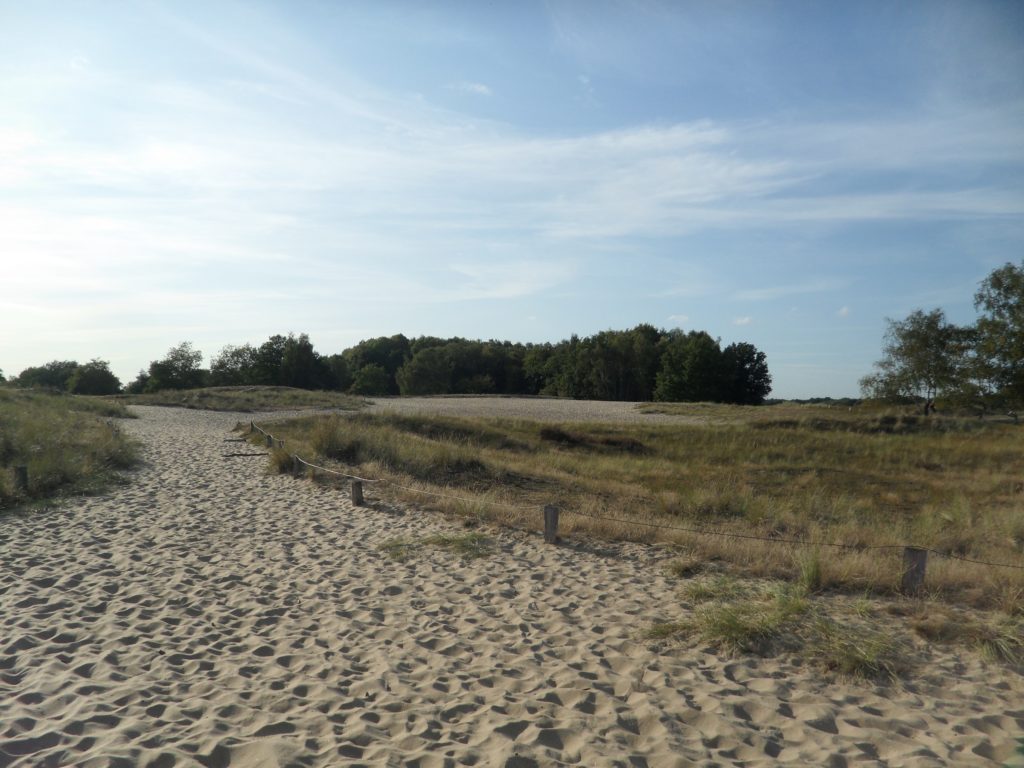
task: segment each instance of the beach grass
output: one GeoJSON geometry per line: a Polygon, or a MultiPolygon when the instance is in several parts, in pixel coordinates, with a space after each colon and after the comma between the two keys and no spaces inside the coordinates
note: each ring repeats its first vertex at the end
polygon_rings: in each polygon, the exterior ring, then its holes
{"type": "Polygon", "coordinates": [[[370,414],[308,417],[273,424],[274,434],[287,439],[288,451],[403,486],[374,485],[379,492],[424,506],[537,530],[543,505],[554,504],[562,510],[560,533],[670,544],[681,553],[676,568],[695,573],[711,564],[748,576],[791,579],[809,592],[828,590],[876,594],[897,593],[902,575],[902,544],[932,548],[926,583],[930,596],[1019,615],[1024,611],[1024,570],[977,565],[953,557],[1024,566],[1024,433],[1018,425],[957,418],[926,419],[907,412],[831,412],[821,408],[754,408],[716,405],[691,409],[719,413],[715,424],[554,424],[523,420],[370,414]],[[444,494],[440,497],[418,494],[416,489],[444,494]]]}
{"type": "Polygon", "coordinates": [[[132,416],[122,404],[97,398],[0,387],[0,509],[41,502],[56,496],[99,493],[120,479],[120,471],[134,466],[138,460],[138,446],[124,435],[115,420],[132,416]],[[27,467],[28,479],[27,491],[18,487],[15,480],[14,467],[27,467]]]}
{"type": "Polygon", "coordinates": [[[127,404],[159,406],[218,411],[259,412],[305,409],[321,409],[356,410],[364,407],[366,401],[362,398],[331,391],[318,391],[276,386],[228,386],[181,390],[168,390],[152,393],[111,396],[111,400],[127,404]]]}

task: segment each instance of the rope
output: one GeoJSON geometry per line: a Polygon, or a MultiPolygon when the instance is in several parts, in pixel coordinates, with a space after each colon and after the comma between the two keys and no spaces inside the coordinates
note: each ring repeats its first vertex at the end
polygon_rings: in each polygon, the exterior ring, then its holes
{"type": "Polygon", "coordinates": [[[303,459],[296,454],[292,454],[292,458],[308,467],[331,474],[367,483],[387,483],[387,480],[373,479],[369,479],[341,472],[313,464],[303,459]]]}
{"type": "MultiPolygon", "coordinates": [[[[986,566],[1024,570],[1024,565],[986,561],[946,553],[930,548],[904,544],[894,545],[861,545],[827,542],[818,542],[802,539],[763,536],[710,529],[695,528],[604,516],[572,510],[562,510],[567,514],[590,519],[678,532],[735,539],[759,541],[771,544],[787,544],[799,546],[822,547],[860,551],[875,551],[912,548],[923,550],[942,558],[986,566]]],[[[379,483],[415,493],[453,500],[471,504],[479,504],[502,507],[523,512],[533,512],[532,508],[508,503],[463,497],[401,485],[388,479],[369,479],[345,473],[311,463],[293,453],[292,458],[305,466],[334,475],[366,483],[379,483]]],[[[273,440],[278,439],[251,421],[252,429],[273,440]]],[[[278,440],[283,446],[284,440],[278,440]]]]}

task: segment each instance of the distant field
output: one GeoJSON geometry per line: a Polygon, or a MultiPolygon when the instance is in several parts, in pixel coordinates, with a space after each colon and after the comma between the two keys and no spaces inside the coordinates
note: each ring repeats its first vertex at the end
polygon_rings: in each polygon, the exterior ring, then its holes
{"type": "MultiPolygon", "coordinates": [[[[272,424],[274,434],[287,440],[288,451],[402,485],[459,496],[455,502],[379,485],[372,491],[476,517],[536,528],[543,504],[558,504],[563,511],[562,530],[606,537],[669,542],[680,547],[681,558],[753,575],[794,578],[813,569],[817,586],[855,591],[892,592],[901,577],[900,549],[874,550],[911,543],[954,555],[1024,566],[1024,433],[1019,425],[940,417],[927,420],[910,412],[833,409],[817,406],[784,405],[758,408],[701,404],[671,406],[672,414],[644,414],[646,406],[516,398],[416,398],[378,401],[373,412],[334,417],[310,417],[272,424]],[[815,548],[659,529],[643,523],[819,543],[815,548]],[[472,418],[449,415],[460,408],[477,414],[472,418]],[[526,511],[488,505],[488,501],[511,504],[526,511]],[[552,420],[560,407],[567,416],[561,423],[552,420]],[[840,543],[854,546],[849,551],[825,546],[840,543]],[[480,416],[487,409],[504,417],[480,416]]],[[[980,566],[933,556],[928,569],[928,587],[937,596],[1015,613],[1024,607],[1024,571],[980,566]]],[[[278,456],[279,466],[288,469],[287,456],[278,456]]]]}
{"type": "Polygon", "coordinates": [[[285,387],[245,386],[241,387],[217,387],[188,390],[170,390],[146,394],[112,396],[112,400],[126,404],[177,407],[208,410],[250,412],[299,409],[304,408],[325,408],[355,410],[364,406],[365,400],[338,392],[314,391],[285,387]]]}
{"type": "Polygon", "coordinates": [[[123,405],[98,398],[45,393],[0,387],[0,509],[50,498],[56,495],[99,492],[118,480],[118,471],[132,466],[137,460],[137,448],[111,419],[132,417],[123,405]],[[29,486],[26,494],[15,487],[13,469],[17,466],[27,466],[29,486]]]}

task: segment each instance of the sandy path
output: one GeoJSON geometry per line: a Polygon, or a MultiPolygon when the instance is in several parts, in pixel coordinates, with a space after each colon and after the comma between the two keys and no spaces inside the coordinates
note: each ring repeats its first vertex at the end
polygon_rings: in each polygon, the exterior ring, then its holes
{"type": "Polygon", "coordinates": [[[142,418],[126,425],[145,442],[147,463],[130,486],[53,511],[0,518],[0,766],[206,766],[524,766],[995,765],[1011,758],[1013,739],[1024,734],[1024,686],[1019,675],[952,655],[933,657],[926,676],[902,688],[829,683],[797,659],[731,660],[700,651],[655,652],[638,635],[653,619],[675,610],[680,602],[645,548],[624,546],[616,558],[539,543],[537,536],[498,532],[498,555],[468,564],[442,552],[428,552],[406,565],[392,562],[376,549],[384,539],[452,528],[437,516],[384,508],[353,509],[343,494],[285,477],[267,476],[261,458],[221,458],[238,447],[223,441],[236,416],[141,407],[142,418]]]}

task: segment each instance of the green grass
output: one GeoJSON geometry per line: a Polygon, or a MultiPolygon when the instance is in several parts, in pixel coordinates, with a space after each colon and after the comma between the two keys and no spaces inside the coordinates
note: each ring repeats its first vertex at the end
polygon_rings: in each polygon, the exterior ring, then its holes
{"type": "MultiPolygon", "coordinates": [[[[868,548],[912,543],[954,555],[1024,565],[1024,431],[1018,425],[951,418],[923,419],[909,412],[851,411],[810,406],[744,407],[699,404],[676,406],[679,413],[713,415],[716,423],[656,424],[553,424],[530,421],[359,413],[347,416],[313,417],[275,423],[273,432],[306,459],[339,464],[363,476],[388,478],[399,484],[479,501],[477,514],[501,523],[537,529],[545,503],[563,508],[560,534],[673,543],[687,551],[685,568],[695,572],[709,561],[749,576],[793,579],[811,591],[827,589],[876,594],[897,591],[902,569],[899,550],[875,551],[868,548]],[[655,529],[643,523],[784,539],[853,545],[854,549],[810,548],[655,529]],[[514,509],[487,505],[487,501],[513,505],[514,509]],[[597,520],[586,515],[627,521],[597,520]]],[[[926,588],[948,600],[1015,611],[1024,593],[1024,571],[986,568],[931,556],[926,588]]],[[[456,512],[473,504],[376,487],[419,506],[456,512]]]]}
{"type": "Polygon", "coordinates": [[[434,548],[446,551],[468,560],[490,556],[494,550],[494,543],[490,538],[476,531],[462,534],[437,534],[419,539],[399,538],[391,539],[380,545],[380,549],[391,558],[404,563],[425,548],[434,548]]]}
{"type": "Polygon", "coordinates": [[[32,503],[62,495],[99,493],[120,479],[119,471],[137,464],[137,445],[124,435],[113,419],[131,416],[123,405],[94,398],[54,394],[0,387],[0,510],[32,503]],[[13,467],[27,466],[29,485],[27,493],[15,487],[13,467]]]}
{"type": "Polygon", "coordinates": [[[161,406],[220,411],[259,412],[313,408],[326,408],[346,410],[357,410],[365,405],[364,399],[337,392],[304,390],[287,387],[255,386],[236,386],[232,387],[216,387],[187,390],[170,390],[145,394],[112,396],[114,400],[128,404],[161,406]]]}
{"type": "Polygon", "coordinates": [[[789,583],[746,581],[719,577],[687,584],[683,596],[697,603],[689,617],[682,620],[654,623],[645,634],[648,639],[664,641],[690,640],[708,644],[714,649],[729,654],[751,654],[765,656],[788,653],[809,659],[822,669],[842,677],[878,681],[890,680],[905,675],[912,667],[911,659],[902,649],[910,645],[893,631],[875,629],[858,617],[857,611],[823,597],[813,597],[798,586],[789,583]]]}

